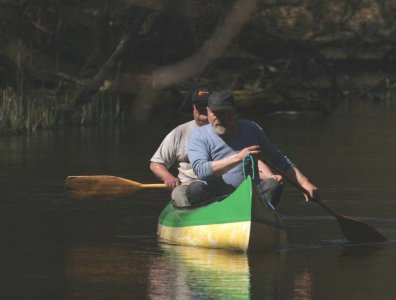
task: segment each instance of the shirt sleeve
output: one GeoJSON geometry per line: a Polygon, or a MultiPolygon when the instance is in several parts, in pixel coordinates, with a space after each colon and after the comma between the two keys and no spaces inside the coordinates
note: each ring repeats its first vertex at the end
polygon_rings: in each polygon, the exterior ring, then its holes
{"type": "Polygon", "coordinates": [[[168,169],[177,161],[176,132],[175,130],[172,130],[165,138],[162,142],[157,150],[153,156],[150,160],[152,162],[161,163],[165,165],[168,169]]]}
{"type": "Polygon", "coordinates": [[[294,163],[279,150],[268,138],[265,134],[263,130],[257,123],[253,122],[258,129],[260,144],[265,159],[270,161],[273,164],[282,170],[286,172],[295,165],[294,164],[294,163]]]}
{"type": "Polygon", "coordinates": [[[195,129],[192,133],[188,145],[188,156],[194,172],[199,179],[206,181],[212,178],[213,174],[213,170],[211,162],[212,161],[209,148],[209,144],[206,140],[201,133],[201,130],[195,129]]]}

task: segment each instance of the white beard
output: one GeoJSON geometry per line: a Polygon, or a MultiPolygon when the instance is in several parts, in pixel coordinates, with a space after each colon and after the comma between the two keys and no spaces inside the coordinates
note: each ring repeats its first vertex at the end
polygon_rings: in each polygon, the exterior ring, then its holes
{"type": "Polygon", "coordinates": [[[225,135],[227,132],[227,128],[221,125],[218,125],[216,126],[212,124],[212,126],[216,133],[221,136],[225,135]]]}

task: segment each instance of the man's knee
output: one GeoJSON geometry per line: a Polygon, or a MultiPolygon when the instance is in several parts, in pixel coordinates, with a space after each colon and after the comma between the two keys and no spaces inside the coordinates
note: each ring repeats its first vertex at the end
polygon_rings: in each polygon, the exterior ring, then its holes
{"type": "Polygon", "coordinates": [[[269,191],[275,191],[281,189],[283,189],[283,181],[280,182],[272,178],[270,178],[264,181],[261,181],[260,184],[264,189],[264,190],[269,191]]]}
{"type": "Polygon", "coordinates": [[[206,201],[210,198],[210,193],[208,187],[208,186],[205,182],[198,180],[193,182],[188,186],[188,187],[186,192],[188,201],[191,205],[194,205],[202,203],[206,201]]]}
{"type": "Polygon", "coordinates": [[[270,178],[268,179],[260,182],[258,188],[260,194],[266,201],[274,206],[275,206],[279,203],[280,199],[284,186],[283,181],[280,182],[274,179],[270,178]]]}
{"type": "Polygon", "coordinates": [[[186,185],[179,185],[172,190],[171,197],[172,201],[174,206],[179,207],[183,207],[190,206],[190,204],[187,198],[187,193],[186,193],[188,186],[186,185]]]}
{"type": "Polygon", "coordinates": [[[177,207],[187,207],[205,202],[210,198],[210,193],[207,185],[204,181],[197,180],[187,185],[182,185],[175,187],[172,191],[171,197],[173,204],[177,207]]]}

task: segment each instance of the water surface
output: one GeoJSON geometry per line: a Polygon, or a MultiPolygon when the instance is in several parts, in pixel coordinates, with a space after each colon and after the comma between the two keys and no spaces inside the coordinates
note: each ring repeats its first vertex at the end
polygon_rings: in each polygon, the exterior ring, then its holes
{"type": "Polygon", "coordinates": [[[336,221],[317,205],[304,202],[301,194],[292,187],[286,188],[279,210],[288,227],[290,244],[269,253],[249,255],[234,252],[165,245],[156,241],[156,224],[158,215],[167,202],[170,193],[164,190],[141,191],[131,198],[112,201],[91,200],[86,202],[72,201],[65,196],[63,184],[66,176],[103,174],[120,176],[142,182],[157,182],[148,169],[148,161],[165,134],[171,129],[160,123],[156,129],[149,125],[119,129],[78,129],[40,133],[36,135],[0,138],[0,183],[1,189],[0,214],[1,242],[0,247],[2,292],[1,299],[394,299],[396,288],[394,283],[396,254],[396,188],[394,182],[396,175],[396,115],[390,111],[384,113],[377,109],[366,107],[357,113],[340,113],[328,118],[309,117],[268,118],[259,121],[269,136],[300,168],[311,180],[321,188],[323,201],[337,211],[361,220],[371,225],[391,239],[386,244],[355,245],[347,242],[340,231],[336,221]]]}

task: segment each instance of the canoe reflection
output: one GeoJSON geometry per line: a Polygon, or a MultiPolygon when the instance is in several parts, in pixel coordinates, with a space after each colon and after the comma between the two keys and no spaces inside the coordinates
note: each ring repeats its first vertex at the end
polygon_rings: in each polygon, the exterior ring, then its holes
{"type": "Polygon", "coordinates": [[[163,244],[157,244],[154,239],[146,242],[140,238],[118,243],[84,242],[70,247],[65,254],[65,265],[64,273],[66,285],[65,298],[70,299],[201,299],[297,299],[308,300],[313,298],[313,266],[302,260],[292,252],[273,252],[262,254],[248,254],[241,252],[163,244]]]}
{"type": "Polygon", "coordinates": [[[220,298],[229,299],[249,299],[250,288],[248,256],[240,252],[235,252],[218,249],[209,249],[162,244],[160,246],[164,253],[162,263],[152,265],[149,272],[149,293],[151,297],[161,296],[161,299],[176,299],[195,298],[216,299],[220,298]],[[164,261],[167,266],[163,266],[164,261]],[[166,282],[164,282],[164,278],[167,278],[166,282]],[[167,269],[168,273],[164,274],[167,269]]]}

